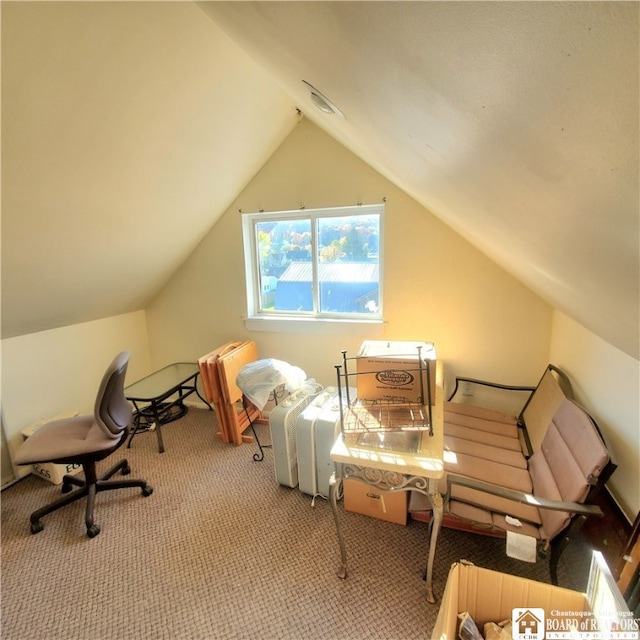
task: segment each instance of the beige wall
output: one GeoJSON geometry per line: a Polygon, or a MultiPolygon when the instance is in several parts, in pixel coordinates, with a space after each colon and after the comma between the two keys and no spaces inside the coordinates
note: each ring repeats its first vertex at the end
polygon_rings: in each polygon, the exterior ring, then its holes
{"type": "Polygon", "coordinates": [[[180,359],[193,358],[231,339],[255,339],[261,356],[279,358],[297,365],[325,385],[335,383],[334,364],[339,362],[341,348],[354,354],[363,338],[380,338],[434,341],[449,378],[459,373],[518,383],[536,383],[547,363],[551,328],[552,308],[465,241],[426,210],[310,122],[303,120],[245,189],[147,309],[152,356],[156,366],[180,359]],[[240,209],[246,212],[347,205],[379,202],[386,197],[384,306],[386,324],[379,329],[305,333],[270,333],[245,330],[243,319],[246,312],[244,265],[240,209]]]}
{"type": "Polygon", "coordinates": [[[552,362],[564,370],[571,378],[576,398],[595,418],[614,454],[618,466],[608,486],[631,521],[640,509],[640,362],[602,340],[560,312],[554,312],[550,353],[552,362]]]}
{"type": "MultiPolygon", "coordinates": [[[[102,375],[115,355],[125,349],[132,353],[126,381],[134,381],[150,372],[150,361],[145,312],[140,311],[95,321],[6,339],[1,342],[2,380],[2,420],[10,451],[14,451],[22,440],[20,430],[34,421],[47,418],[69,410],[89,413],[93,411],[93,405],[102,375]]],[[[28,468],[21,468],[20,475],[28,474],[28,468]]]]}
{"type": "Polygon", "coordinates": [[[310,123],[303,121],[249,184],[146,311],[154,366],[197,356],[231,339],[255,339],[262,357],[277,357],[298,365],[325,385],[335,381],[334,364],[339,362],[341,348],[354,352],[364,338],[433,340],[446,368],[449,389],[454,375],[461,374],[518,384],[535,384],[549,361],[567,370],[579,400],[595,415],[620,465],[608,486],[630,519],[640,509],[639,478],[638,362],[557,312],[442,223],[438,219],[310,123]],[[307,333],[248,332],[243,323],[246,307],[240,209],[246,212],[329,206],[379,202],[385,196],[387,200],[385,227],[385,325],[379,329],[307,333]]]}
{"type": "Polygon", "coordinates": [[[145,311],[2,340],[2,419],[11,449],[20,444],[20,430],[32,421],[70,409],[90,412],[98,381],[113,355],[125,347],[133,352],[127,379],[131,381],[168,362],[192,359],[227,340],[255,339],[261,355],[280,358],[300,366],[324,384],[333,384],[341,348],[354,352],[363,338],[433,340],[445,364],[449,386],[454,375],[460,374],[522,384],[534,384],[550,360],[567,371],[580,401],[594,414],[614,451],[619,466],[609,486],[630,518],[640,509],[639,450],[638,363],[549,306],[457,235],[430,213],[310,123],[303,121],[249,184],[145,311]],[[385,326],[376,329],[292,334],[247,331],[243,322],[246,306],[240,210],[275,210],[378,202],[386,197],[385,326]]]}

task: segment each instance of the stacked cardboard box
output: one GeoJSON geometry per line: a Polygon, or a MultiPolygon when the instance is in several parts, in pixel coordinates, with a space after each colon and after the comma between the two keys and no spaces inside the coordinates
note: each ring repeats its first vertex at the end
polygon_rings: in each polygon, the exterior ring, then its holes
{"type": "MultiPolygon", "coordinates": [[[[427,414],[409,407],[409,403],[422,405],[435,402],[435,376],[436,353],[433,343],[422,342],[365,340],[356,355],[356,374],[357,399],[343,414],[343,431],[374,430],[389,430],[404,428],[424,429],[428,423],[427,414]]],[[[408,492],[386,492],[352,479],[346,479],[344,483],[344,505],[346,510],[403,525],[407,522],[408,492]]]]}
{"type": "Polygon", "coordinates": [[[348,511],[402,525],[406,525],[407,517],[408,494],[406,491],[400,492],[389,492],[374,488],[355,479],[348,478],[343,481],[344,499],[344,508],[348,511]]]}
{"type": "Polygon", "coordinates": [[[368,340],[363,342],[356,357],[357,375],[357,391],[359,399],[372,400],[402,400],[409,402],[426,404],[430,396],[432,404],[435,397],[435,374],[436,352],[433,343],[400,341],[382,341],[368,340]]]}

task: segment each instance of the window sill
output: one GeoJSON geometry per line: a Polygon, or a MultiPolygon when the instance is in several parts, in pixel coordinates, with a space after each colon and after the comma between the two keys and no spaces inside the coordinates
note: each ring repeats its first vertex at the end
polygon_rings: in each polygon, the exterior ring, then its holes
{"type": "Polygon", "coordinates": [[[343,334],[351,332],[362,336],[363,331],[372,337],[382,337],[384,329],[384,320],[363,320],[355,319],[351,320],[337,319],[254,317],[244,317],[245,328],[251,331],[263,331],[287,333],[343,334]]]}

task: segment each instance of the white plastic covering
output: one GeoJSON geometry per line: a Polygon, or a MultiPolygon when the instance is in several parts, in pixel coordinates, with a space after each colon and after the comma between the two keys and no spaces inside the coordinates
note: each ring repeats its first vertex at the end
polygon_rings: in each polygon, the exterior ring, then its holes
{"type": "Polygon", "coordinates": [[[267,358],[248,363],[242,367],[237,376],[236,383],[243,393],[258,409],[263,410],[269,399],[269,394],[280,385],[284,385],[287,392],[292,393],[304,387],[307,380],[306,373],[300,368],[283,361],[271,358],[267,358]]]}

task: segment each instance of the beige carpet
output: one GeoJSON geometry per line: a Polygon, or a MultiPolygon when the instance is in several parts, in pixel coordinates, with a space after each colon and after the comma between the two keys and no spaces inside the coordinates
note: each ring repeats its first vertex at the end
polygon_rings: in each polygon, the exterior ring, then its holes
{"type": "MultiPolygon", "coordinates": [[[[223,445],[215,436],[215,413],[192,408],[183,419],[163,427],[166,452],[159,455],[154,433],[138,434],[130,450],[123,448],[113,458],[129,457],[133,477],[144,477],[154,486],[154,494],[146,499],[135,489],[101,493],[97,497],[96,520],[102,531],[95,539],[86,538],[83,520],[84,503],[77,503],[43,519],[45,530],[33,536],[29,530],[29,512],[58,496],[59,488],[31,475],[2,493],[2,640],[60,639],[69,640],[176,639],[394,639],[429,638],[439,606],[427,603],[422,575],[428,551],[426,524],[413,522],[404,527],[341,511],[349,559],[349,577],[343,581],[336,576],[339,553],[330,505],[321,499],[312,507],[309,495],[277,485],[270,449],[263,462],[253,462],[254,446],[223,445]]],[[[434,587],[441,596],[451,562],[464,558],[483,566],[548,581],[548,566],[543,560],[531,565],[504,556],[504,541],[443,529],[438,546],[434,587]]],[[[561,584],[571,587],[574,573],[565,558],[560,565],[561,584]]],[[[260,427],[263,439],[268,440],[268,427],[260,427]]]]}

